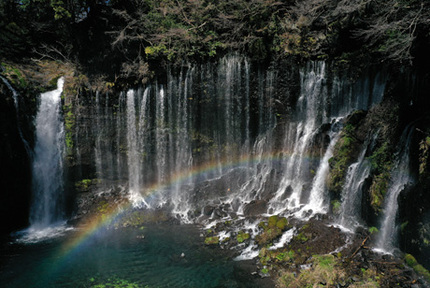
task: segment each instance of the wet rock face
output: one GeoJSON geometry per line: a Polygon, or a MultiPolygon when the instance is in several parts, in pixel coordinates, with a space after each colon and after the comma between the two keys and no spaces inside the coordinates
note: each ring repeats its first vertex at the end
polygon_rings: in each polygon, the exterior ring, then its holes
{"type": "Polygon", "coordinates": [[[244,213],[244,214],[246,217],[253,216],[257,216],[262,214],[266,212],[267,210],[267,201],[265,200],[253,200],[245,206],[244,213]]]}
{"type": "Polygon", "coordinates": [[[0,153],[1,157],[0,164],[0,185],[1,189],[0,196],[0,233],[6,233],[16,229],[25,227],[28,223],[29,211],[31,195],[31,163],[23,142],[19,135],[16,111],[11,91],[0,81],[0,153]]]}

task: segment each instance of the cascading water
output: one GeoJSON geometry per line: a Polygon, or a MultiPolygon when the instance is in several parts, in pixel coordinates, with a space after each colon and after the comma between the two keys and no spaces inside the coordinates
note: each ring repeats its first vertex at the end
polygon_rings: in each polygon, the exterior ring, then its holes
{"type": "Polygon", "coordinates": [[[364,148],[357,161],[349,166],[344,186],[342,192],[341,198],[342,203],[340,209],[338,223],[343,227],[352,231],[360,224],[362,192],[362,186],[365,180],[369,176],[371,165],[365,157],[367,149],[367,145],[364,145],[364,148]]]}
{"type": "Polygon", "coordinates": [[[60,222],[64,220],[63,177],[63,160],[65,148],[65,134],[61,113],[61,94],[63,89],[64,79],[60,78],[57,84],[57,89],[52,91],[41,94],[41,100],[39,110],[35,119],[36,135],[36,139],[32,169],[33,173],[33,199],[30,214],[30,227],[28,231],[27,239],[49,237],[51,233],[55,233],[60,222]]]}
{"type": "MultiPolygon", "coordinates": [[[[96,159],[101,155],[111,155],[108,162],[104,156],[100,164],[96,164],[97,176],[101,182],[112,178],[112,170],[120,184],[128,181],[129,195],[135,205],[154,208],[166,207],[183,222],[192,222],[210,218],[226,217],[231,213],[241,216],[249,213],[251,205],[256,201],[261,204],[259,214],[289,214],[303,209],[298,215],[310,210],[315,213],[327,211],[325,180],[328,170],[328,162],[340,131],[340,120],[356,109],[368,109],[382,99],[385,83],[384,77],[377,76],[370,79],[364,77],[353,84],[336,77],[328,78],[324,61],[312,63],[300,71],[300,94],[288,113],[273,108],[287,98],[275,88],[280,84],[279,73],[274,69],[265,70],[250,66],[246,58],[231,54],[220,60],[219,64],[206,64],[169,70],[166,79],[159,79],[141,89],[133,90],[120,94],[117,101],[112,97],[111,103],[103,102],[101,95],[96,96],[96,114],[106,120],[91,123],[79,125],[80,129],[94,132],[96,159]],[[278,113],[286,113],[278,124],[278,113]]],[[[286,89],[285,94],[294,94],[286,89]]],[[[85,134],[76,138],[89,137],[85,134]]]]}
{"type": "MultiPolygon", "coordinates": [[[[141,188],[141,180],[139,155],[137,134],[138,130],[136,121],[135,100],[135,91],[129,90],[127,93],[127,132],[128,154],[128,164],[129,186],[129,196],[134,203],[140,202],[145,200],[141,196],[140,190],[141,188]]],[[[148,205],[145,201],[144,205],[148,205]]]]}
{"type": "Polygon", "coordinates": [[[300,200],[303,188],[310,177],[309,172],[309,162],[306,153],[306,149],[310,143],[313,134],[318,126],[318,114],[323,112],[319,109],[323,103],[321,102],[326,94],[326,88],[324,84],[325,65],[323,64],[308,71],[301,71],[301,93],[297,103],[295,116],[297,118],[288,124],[285,136],[284,149],[289,154],[285,160],[285,165],[282,180],[274,198],[270,204],[270,213],[277,214],[284,212],[286,208],[290,210],[300,206],[300,200]],[[288,194],[292,192],[289,196],[284,194],[288,194]],[[286,207],[286,198],[288,198],[286,207]]]}
{"type": "Polygon", "coordinates": [[[398,229],[396,221],[396,218],[399,206],[397,202],[400,193],[407,185],[414,181],[410,173],[409,162],[410,146],[415,125],[408,125],[403,132],[399,144],[399,149],[397,163],[392,173],[389,187],[386,195],[381,226],[375,246],[377,251],[381,251],[385,253],[392,253],[397,249],[398,233],[398,229]]]}
{"type": "Polygon", "coordinates": [[[17,126],[19,135],[22,141],[27,152],[28,153],[30,154],[30,147],[28,143],[24,137],[22,132],[21,127],[19,124],[20,115],[19,108],[19,97],[18,93],[12,86],[4,77],[0,76],[0,78],[5,84],[12,93],[14,101],[15,111],[16,109],[17,126]]]}
{"type": "Polygon", "coordinates": [[[0,78],[12,93],[14,102],[15,109],[16,109],[18,115],[19,108],[19,104],[18,93],[6,79],[2,76],[0,76],[0,78]]]}
{"type": "Polygon", "coordinates": [[[333,155],[333,150],[335,145],[340,137],[340,129],[335,127],[335,129],[329,133],[330,139],[330,143],[319,166],[312,183],[312,188],[310,192],[309,201],[304,207],[302,212],[311,211],[314,213],[327,213],[329,204],[328,206],[327,200],[329,199],[327,191],[325,184],[325,180],[329,171],[329,160],[333,155]]]}
{"type": "Polygon", "coordinates": [[[377,74],[371,86],[368,79],[358,81],[353,85],[345,85],[347,81],[335,77],[332,81],[330,90],[327,82],[325,62],[316,62],[308,65],[301,73],[301,91],[292,120],[288,123],[284,138],[283,150],[288,152],[284,160],[283,176],[275,196],[270,202],[268,213],[273,214],[278,214],[302,209],[298,215],[306,215],[305,210],[310,210],[314,213],[325,212],[329,206],[324,200],[326,195],[325,180],[329,170],[328,161],[332,154],[332,150],[338,138],[340,130],[338,121],[345,117],[353,111],[359,109],[367,110],[382,100],[385,84],[385,80],[377,74]],[[316,159],[311,150],[311,146],[323,124],[330,124],[332,132],[329,134],[330,142],[320,161],[316,159]]]}

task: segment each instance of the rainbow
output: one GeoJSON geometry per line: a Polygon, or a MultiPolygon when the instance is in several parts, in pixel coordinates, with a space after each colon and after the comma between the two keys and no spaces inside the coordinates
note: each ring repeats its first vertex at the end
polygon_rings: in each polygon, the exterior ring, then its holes
{"type": "MultiPolygon", "coordinates": [[[[185,172],[172,175],[169,180],[162,183],[156,183],[147,187],[143,193],[144,199],[148,199],[158,191],[184,182],[188,179],[201,175],[207,174],[220,168],[231,168],[244,166],[252,164],[260,163],[264,161],[281,162],[285,161],[286,157],[292,155],[287,151],[279,151],[275,153],[270,153],[256,157],[242,156],[234,161],[230,160],[218,161],[211,162],[204,165],[197,166],[190,170],[185,172]]],[[[61,256],[64,257],[83,245],[83,243],[98,231],[119,219],[125,212],[133,207],[133,203],[130,201],[126,201],[126,202],[114,207],[112,207],[102,215],[96,215],[89,219],[85,219],[85,225],[77,229],[77,233],[68,240],[63,246],[61,250],[61,256]]],[[[307,157],[307,160],[314,160],[310,157],[307,157]]]]}

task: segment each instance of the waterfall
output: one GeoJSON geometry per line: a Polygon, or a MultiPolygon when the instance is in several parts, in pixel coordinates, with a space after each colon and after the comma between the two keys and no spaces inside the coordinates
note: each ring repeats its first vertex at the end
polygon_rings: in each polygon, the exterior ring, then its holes
{"type": "Polygon", "coordinates": [[[329,198],[325,184],[325,180],[329,171],[329,160],[333,155],[333,150],[335,145],[339,139],[341,130],[339,129],[334,129],[330,134],[330,143],[319,166],[315,176],[313,180],[312,187],[310,192],[309,201],[302,210],[302,212],[306,212],[306,210],[312,211],[312,213],[326,213],[328,209],[328,205],[327,200],[329,198]]]}
{"type": "Polygon", "coordinates": [[[168,133],[167,135],[166,109],[165,100],[166,100],[164,88],[162,85],[158,89],[157,85],[156,100],[156,137],[155,141],[156,149],[156,159],[158,178],[158,183],[163,183],[168,176],[167,172],[167,151],[168,153],[167,147],[168,133]]]}
{"type": "Polygon", "coordinates": [[[118,181],[115,185],[128,188],[128,196],[136,206],[154,209],[164,207],[181,221],[187,223],[201,219],[227,217],[234,214],[241,217],[249,213],[256,200],[260,205],[260,214],[294,214],[300,217],[327,211],[325,180],[328,172],[328,160],[331,156],[341,130],[341,120],[357,109],[368,109],[383,98],[385,83],[384,76],[363,77],[353,83],[329,73],[325,62],[311,62],[300,70],[300,92],[290,91],[275,64],[267,69],[251,65],[245,57],[234,54],[223,58],[217,63],[186,65],[168,68],[166,77],[155,79],[143,87],[124,92],[110,100],[97,92],[95,96],[93,114],[100,118],[76,125],[81,131],[77,138],[92,139],[91,150],[97,177],[102,183],[113,178],[118,181]]]}
{"type": "Polygon", "coordinates": [[[337,77],[331,80],[331,90],[327,83],[326,66],[324,62],[309,63],[300,73],[301,79],[301,88],[300,95],[290,122],[286,126],[283,148],[286,154],[283,160],[283,175],[275,195],[270,202],[268,213],[277,214],[302,210],[298,215],[305,215],[305,210],[310,210],[314,212],[326,212],[327,204],[323,200],[326,195],[325,180],[329,171],[328,161],[339,135],[339,128],[335,127],[338,121],[350,114],[353,110],[362,109],[366,110],[382,100],[385,87],[385,77],[377,76],[372,83],[366,78],[358,81],[353,85],[348,84],[347,80],[337,77]],[[315,138],[323,124],[330,124],[331,128],[330,143],[320,159],[314,159],[310,149],[315,138]]]}
{"type": "Polygon", "coordinates": [[[17,112],[18,114],[19,108],[19,104],[18,93],[6,79],[2,76],[0,76],[0,78],[12,93],[13,95],[14,105],[17,112]]]}
{"type": "Polygon", "coordinates": [[[385,198],[383,214],[381,223],[381,226],[375,246],[377,250],[387,253],[393,253],[397,247],[398,235],[398,228],[396,224],[396,218],[398,210],[398,197],[400,193],[405,187],[413,181],[412,177],[410,175],[409,163],[410,146],[414,129],[414,125],[408,125],[403,132],[399,144],[397,156],[397,163],[391,175],[390,184],[385,198]]]}
{"type": "Polygon", "coordinates": [[[41,100],[39,110],[35,119],[36,135],[36,139],[34,151],[34,158],[32,167],[33,175],[33,201],[30,213],[30,223],[32,228],[37,229],[43,229],[59,221],[63,220],[63,159],[65,148],[65,143],[64,126],[61,114],[61,94],[63,89],[64,79],[60,78],[58,81],[56,90],[41,94],[41,100]]]}
{"type": "Polygon", "coordinates": [[[270,205],[271,210],[270,213],[277,214],[281,213],[286,209],[293,209],[300,206],[300,200],[303,188],[309,176],[309,164],[306,153],[306,149],[309,145],[313,135],[318,127],[318,118],[322,111],[319,108],[323,105],[322,101],[327,92],[324,84],[325,78],[325,63],[312,68],[310,71],[301,71],[301,93],[296,105],[295,122],[294,120],[288,124],[284,142],[284,150],[290,155],[286,155],[283,177],[275,196],[270,205]],[[293,191],[288,197],[289,191],[293,191]]]}
{"type": "MultiPolygon", "coordinates": [[[[190,101],[192,101],[192,90],[194,69],[192,68],[187,70],[184,77],[182,70],[178,81],[175,81],[171,74],[169,74],[170,81],[168,82],[169,98],[173,103],[169,106],[173,112],[171,118],[175,123],[171,144],[171,150],[173,155],[172,159],[171,168],[174,175],[180,175],[182,171],[191,171],[193,162],[191,139],[190,131],[191,131],[192,116],[189,112],[190,106],[190,101]],[[174,105],[178,109],[173,109],[174,105]]],[[[193,188],[193,177],[188,177],[184,181],[173,183],[171,190],[172,214],[186,223],[192,222],[189,216],[192,206],[192,202],[190,198],[190,192],[193,188]]]]}
{"type": "Polygon", "coordinates": [[[359,157],[357,161],[349,166],[344,186],[342,192],[341,198],[342,203],[340,209],[338,223],[345,228],[353,230],[359,225],[361,210],[362,190],[362,186],[365,180],[369,176],[370,170],[370,165],[365,157],[367,149],[367,145],[364,145],[364,148],[361,152],[359,157]]]}
{"type": "Polygon", "coordinates": [[[148,204],[144,200],[141,195],[140,191],[142,182],[141,183],[140,162],[140,158],[138,146],[138,130],[136,121],[135,100],[135,91],[130,89],[127,93],[127,133],[128,155],[129,194],[130,199],[133,203],[137,204],[141,202],[148,207],[148,204]]]}
{"type": "Polygon", "coordinates": [[[18,93],[12,86],[4,77],[0,76],[0,78],[5,84],[12,93],[16,112],[16,116],[18,132],[21,139],[28,154],[30,155],[31,151],[30,147],[28,143],[24,137],[21,128],[20,123],[19,100],[19,95],[18,93]]]}

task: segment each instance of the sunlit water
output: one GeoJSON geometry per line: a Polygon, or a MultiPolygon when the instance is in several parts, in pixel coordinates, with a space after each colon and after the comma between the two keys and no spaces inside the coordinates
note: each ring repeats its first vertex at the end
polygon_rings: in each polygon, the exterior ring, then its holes
{"type": "Polygon", "coordinates": [[[74,231],[61,238],[40,243],[25,244],[19,243],[6,244],[1,250],[0,287],[16,288],[27,287],[93,287],[97,284],[115,281],[122,281],[135,284],[139,287],[192,287],[258,287],[252,275],[240,268],[241,262],[232,261],[230,257],[220,252],[219,248],[211,248],[203,245],[204,240],[199,235],[199,230],[194,226],[183,225],[177,226],[158,225],[141,229],[129,229],[113,230],[101,232],[91,237],[80,246],[69,251],[64,252],[65,243],[73,236],[74,231]]]}

